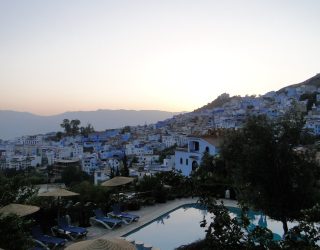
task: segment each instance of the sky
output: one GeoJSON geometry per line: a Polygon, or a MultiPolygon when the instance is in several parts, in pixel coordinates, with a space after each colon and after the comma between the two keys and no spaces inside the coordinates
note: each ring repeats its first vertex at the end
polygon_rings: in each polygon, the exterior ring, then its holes
{"type": "Polygon", "coordinates": [[[115,0],[111,1],[105,0],[0,0],[0,110],[25,111],[43,115],[50,115],[70,111],[106,109],[159,110],[172,111],[191,111],[206,104],[225,92],[231,95],[262,94],[292,84],[301,82],[320,72],[320,34],[319,30],[320,18],[320,1],[316,0],[192,0],[115,0]]]}

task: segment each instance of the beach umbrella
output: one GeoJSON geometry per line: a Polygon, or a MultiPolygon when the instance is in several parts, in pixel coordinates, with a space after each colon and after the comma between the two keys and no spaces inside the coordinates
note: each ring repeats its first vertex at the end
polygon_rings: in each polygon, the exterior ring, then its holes
{"type": "MultiPolygon", "coordinates": [[[[102,186],[111,187],[119,187],[127,184],[132,182],[135,179],[131,177],[116,176],[118,177],[115,177],[106,181],[101,184],[102,186]]],[[[120,200],[120,194],[118,190],[118,195],[117,199],[119,203],[120,200]]]]}
{"type": "Polygon", "coordinates": [[[21,217],[37,212],[40,208],[36,206],[27,205],[19,204],[13,204],[13,203],[0,208],[0,213],[4,214],[5,215],[12,214],[10,213],[15,214],[21,217]]]}
{"type": "Polygon", "coordinates": [[[71,245],[64,249],[67,250],[136,250],[136,247],[131,243],[123,239],[117,238],[108,238],[110,239],[98,238],[100,239],[82,241],[71,245]]]}
{"type": "Polygon", "coordinates": [[[79,193],[72,192],[65,189],[59,188],[57,189],[55,189],[55,190],[42,193],[38,194],[38,196],[51,197],[56,197],[60,198],[58,197],[74,196],[79,195],[79,193]]]}
{"type": "Polygon", "coordinates": [[[59,202],[61,197],[66,197],[79,195],[79,193],[72,192],[65,189],[59,188],[52,191],[50,191],[38,194],[38,196],[45,197],[57,197],[58,199],[58,221],[60,217],[60,207],[59,202]]]}
{"type": "Polygon", "coordinates": [[[135,179],[131,177],[116,176],[118,177],[115,177],[106,181],[101,184],[102,186],[111,187],[116,187],[124,185],[130,183],[135,179]]]}

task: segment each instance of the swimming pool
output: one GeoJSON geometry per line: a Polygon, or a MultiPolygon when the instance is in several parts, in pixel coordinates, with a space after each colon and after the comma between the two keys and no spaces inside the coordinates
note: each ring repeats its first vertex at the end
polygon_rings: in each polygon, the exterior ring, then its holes
{"type": "MultiPolygon", "coordinates": [[[[205,209],[197,204],[188,204],[179,207],[163,215],[139,228],[134,230],[122,236],[150,244],[163,250],[171,250],[182,245],[188,244],[205,237],[205,228],[200,227],[200,221],[204,219],[210,220],[211,215],[205,209]]],[[[283,235],[282,223],[261,215],[261,213],[253,212],[251,211],[249,215],[251,223],[257,225],[262,222],[267,224],[268,228],[276,234],[283,235]]],[[[235,207],[228,207],[232,216],[235,216],[240,213],[240,209],[235,207]]],[[[288,227],[292,227],[293,223],[288,223],[288,227]]]]}

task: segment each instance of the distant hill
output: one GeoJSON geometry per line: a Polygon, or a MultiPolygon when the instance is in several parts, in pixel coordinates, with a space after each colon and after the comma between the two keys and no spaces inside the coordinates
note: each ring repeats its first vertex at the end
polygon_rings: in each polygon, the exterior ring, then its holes
{"type": "Polygon", "coordinates": [[[210,103],[207,104],[202,107],[195,110],[193,111],[196,112],[200,112],[204,110],[211,109],[219,107],[222,107],[222,105],[230,101],[231,99],[228,93],[223,93],[210,103]]]}
{"type": "Polygon", "coordinates": [[[232,100],[238,98],[242,98],[239,96],[234,96],[230,97],[230,95],[226,93],[223,93],[210,103],[207,104],[202,107],[195,110],[193,111],[196,112],[200,112],[206,110],[210,110],[212,109],[221,107],[226,103],[232,100]]]}
{"type": "Polygon", "coordinates": [[[48,116],[44,116],[36,115],[31,113],[14,111],[0,110],[0,138],[5,140],[24,135],[31,135],[59,131],[63,130],[60,125],[64,119],[78,119],[81,121],[81,125],[84,126],[90,123],[98,131],[102,131],[106,129],[117,128],[123,127],[127,125],[132,126],[156,123],[156,122],[170,118],[175,115],[180,114],[180,112],[170,112],[154,110],[143,110],[139,111],[133,110],[105,110],[89,111],[67,112],[58,115],[48,116]]]}
{"type": "Polygon", "coordinates": [[[295,88],[303,85],[307,85],[311,86],[320,87],[320,73],[308,79],[307,80],[300,83],[295,84],[287,86],[277,91],[279,93],[283,92],[286,89],[284,88],[293,87],[295,88]]]}
{"type": "MultiPolygon", "coordinates": [[[[196,112],[200,112],[206,110],[210,110],[216,108],[222,107],[225,103],[229,102],[235,98],[242,98],[239,96],[234,96],[230,97],[230,95],[226,93],[223,93],[214,100],[211,102],[193,111],[196,112]]],[[[291,87],[295,88],[303,85],[307,85],[311,86],[320,87],[320,73],[300,83],[295,84],[286,86],[287,87],[282,88],[276,92],[279,93],[284,92],[286,88],[291,87]]]]}

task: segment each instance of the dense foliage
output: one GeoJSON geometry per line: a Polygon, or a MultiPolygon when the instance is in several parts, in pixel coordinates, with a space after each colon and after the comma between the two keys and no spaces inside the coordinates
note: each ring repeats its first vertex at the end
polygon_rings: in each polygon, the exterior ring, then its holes
{"type": "Polygon", "coordinates": [[[162,163],[165,158],[170,155],[174,155],[175,154],[175,150],[177,147],[176,143],[175,145],[174,145],[170,147],[166,148],[159,152],[159,162],[162,163]]]}
{"type": "Polygon", "coordinates": [[[197,249],[320,249],[317,244],[320,239],[320,229],[318,224],[320,220],[320,206],[316,204],[319,199],[319,165],[315,162],[314,139],[303,127],[305,122],[299,116],[293,113],[289,113],[280,120],[270,120],[264,116],[250,117],[242,129],[230,132],[226,135],[219,157],[213,157],[205,152],[200,166],[193,176],[196,193],[200,198],[200,202],[207,207],[212,216],[211,221],[203,221],[199,224],[206,229],[206,238],[186,246],[182,246],[178,249],[190,250],[197,249]],[[251,225],[246,212],[246,206],[263,212],[272,218],[282,221],[285,233],[284,238],[279,241],[273,241],[273,233],[266,228],[251,225]],[[220,185],[224,191],[227,187],[235,190],[240,206],[244,208],[241,217],[234,218],[230,217],[230,213],[224,205],[216,203],[215,197],[220,197],[222,193],[216,192],[220,185]],[[298,225],[288,230],[287,221],[298,220],[298,225]]]}
{"type": "Polygon", "coordinates": [[[22,203],[26,202],[29,198],[37,192],[37,191],[33,185],[31,176],[26,173],[19,173],[19,174],[8,177],[2,173],[0,173],[0,207],[3,206],[7,205],[11,203],[22,203]]]}
{"type": "Polygon", "coordinates": [[[154,198],[156,202],[164,202],[169,199],[171,199],[191,196],[194,192],[192,183],[191,178],[183,176],[180,172],[172,171],[166,172],[158,173],[152,176],[144,176],[137,184],[135,189],[139,192],[146,193],[150,197],[154,198]]]}
{"type": "Polygon", "coordinates": [[[194,189],[195,195],[199,196],[213,196],[218,198],[220,197],[224,197],[225,190],[231,189],[231,181],[227,171],[223,160],[218,156],[211,156],[208,152],[204,152],[199,168],[192,174],[192,182],[197,189],[194,189]]]}
{"type": "Polygon", "coordinates": [[[253,226],[250,222],[248,217],[246,208],[243,208],[242,213],[240,217],[231,217],[230,213],[223,203],[218,204],[212,197],[202,197],[200,200],[202,204],[206,204],[208,210],[212,215],[210,222],[205,220],[200,222],[201,226],[205,228],[206,232],[206,236],[205,239],[177,248],[179,250],[194,250],[235,249],[233,250],[242,249],[270,249],[274,250],[283,249],[296,249],[313,250],[320,249],[318,243],[320,239],[320,230],[318,224],[320,220],[320,206],[316,205],[310,209],[302,211],[302,216],[297,226],[290,229],[283,239],[276,241],[273,240],[273,233],[268,229],[262,226],[253,226]]]}
{"type": "MultiPolygon", "coordinates": [[[[16,172],[12,171],[8,171],[5,174],[0,172],[0,207],[7,205],[11,203],[26,203],[37,191],[32,184],[33,182],[31,175],[27,172],[24,173],[20,171],[16,172]]],[[[29,249],[32,245],[30,234],[28,233],[30,225],[30,221],[19,217],[13,214],[8,215],[4,215],[0,214],[0,248],[7,249],[29,249]]]]}
{"type": "Polygon", "coordinates": [[[66,184],[68,186],[72,186],[80,183],[83,181],[90,181],[91,179],[91,178],[86,172],[82,171],[79,167],[73,166],[69,166],[65,168],[64,168],[61,174],[61,178],[62,182],[66,184]]]}
{"type": "Polygon", "coordinates": [[[250,117],[242,130],[234,131],[228,135],[222,148],[221,152],[234,185],[237,191],[238,199],[251,207],[262,211],[270,217],[283,222],[284,231],[288,232],[287,221],[299,218],[301,209],[309,208],[313,206],[319,197],[319,189],[316,182],[319,178],[319,168],[315,161],[314,152],[305,145],[304,147],[300,146],[310,141],[310,136],[303,131],[303,120],[298,117],[288,116],[280,120],[272,121],[263,116],[258,117],[250,117]]]}
{"type": "MultiPolygon", "coordinates": [[[[92,125],[90,124],[84,127],[80,127],[81,121],[77,119],[69,121],[69,119],[64,119],[62,123],[60,125],[64,130],[66,135],[69,136],[74,136],[80,134],[86,136],[95,131],[92,125]]],[[[61,135],[62,134],[58,135],[61,136],[61,135]]]]}
{"type": "Polygon", "coordinates": [[[314,93],[305,93],[300,96],[299,101],[303,101],[307,100],[307,111],[311,110],[313,105],[316,104],[316,105],[318,104],[317,101],[317,97],[316,97],[318,93],[316,92],[312,92],[314,93]]]}
{"type": "Polygon", "coordinates": [[[30,221],[20,218],[17,216],[12,214],[7,216],[0,215],[0,248],[7,249],[17,250],[21,250],[30,249],[33,244],[30,234],[28,232],[30,228],[30,221]]]}

